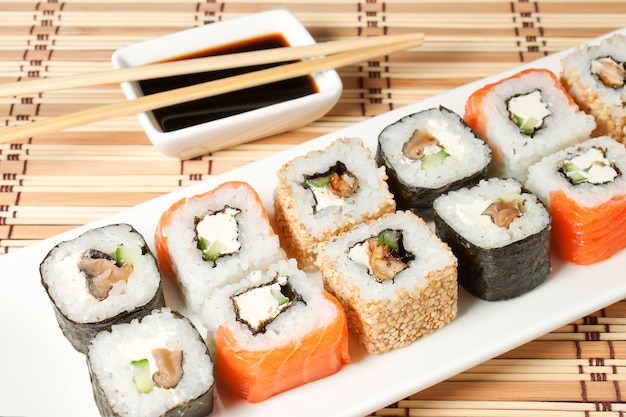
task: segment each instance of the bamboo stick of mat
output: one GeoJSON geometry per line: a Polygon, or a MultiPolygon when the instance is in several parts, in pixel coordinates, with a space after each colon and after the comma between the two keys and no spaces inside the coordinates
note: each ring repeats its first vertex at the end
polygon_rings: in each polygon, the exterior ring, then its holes
{"type": "Polygon", "coordinates": [[[46,91],[142,80],[225,69],[281,62],[312,57],[318,57],[380,46],[389,45],[405,41],[423,40],[423,33],[411,33],[398,35],[363,37],[358,37],[308,45],[278,48],[188,59],[167,61],[120,69],[87,73],[61,77],[44,78],[35,80],[6,83],[0,86],[0,96],[4,97],[38,93],[46,91]]]}
{"type": "Polygon", "coordinates": [[[33,136],[67,129],[73,127],[119,116],[139,113],[198,99],[212,96],[318,72],[357,63],[369,59],[394,52],[408,49],[421,45],[423,41],[423,33],[413,34],[412,39],[345,52],[316,59],[308,60],[243,74],[231,77],[149,95],[135,99],[93,108],[58,117],[10,127],[0,130],[0,143],[8,142],[33,136]]]}

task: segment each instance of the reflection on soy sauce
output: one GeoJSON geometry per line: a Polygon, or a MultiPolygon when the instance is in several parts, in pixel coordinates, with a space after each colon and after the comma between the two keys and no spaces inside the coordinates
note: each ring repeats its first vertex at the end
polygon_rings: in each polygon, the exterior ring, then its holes
{"type": "MultiPolygon", "coordinates": [[[[216,120],[315,93],[319,91],[312,76],[301,76],[295,78],[187,102],[154,110],[152,112],[161,129],[165,132],[169,132],[207,122],[216,120]]],[[[252,66],[180,75],[140,81],[138,83],[142,93],[146,95],[206,82],[281,65],[279,63],[252,66]]],[[[202,57],[283,47],[290,45],[283,35],[278,33],[265,35],[200,51],[170,59],[168,61],[197,58],[202,57]]]]}

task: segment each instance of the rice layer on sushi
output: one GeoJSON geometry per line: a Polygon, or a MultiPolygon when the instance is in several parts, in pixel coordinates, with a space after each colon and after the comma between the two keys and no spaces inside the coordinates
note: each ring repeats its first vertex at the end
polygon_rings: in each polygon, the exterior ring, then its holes
{"type": "Polygon", "coordinates": [[[155,259],[141,234],[128,224],[114,224],[88,230],[76,238],[60,243],[50,251],[40,265],[41,281],[52,303],[57,320],[63,333],[75,349],[82,353],[86,352],[90,339],[102,330],[107,330],[114,324],[126,322],[148,314],[151,310],[165,305],[161,282],[160,272],[155,259]]]}
{"type": "Polygon", "coordinates": [[[285,258],[278,239],[271,226],[265,209],[259,196],[249,184],[242,182],[226,182],[207,192],[182,199],[171,206],[161,217],[155,233],[156,254],[162,269],[166,275],[173,275],[177,279],[187,306],[192,312],[197,313],[202,310],[202,305],[214,289],[237,281],[246,275],[249,271],[266,267],[277,260],[285,258]]]}
{"type": "Polygon", "coordinates": [[[491,147],[494,158],[491,175],[514,178],[525,182],[528,167],[546,155],[589,138],[596,125],[593,117],[582,112],[565,90],[554,73],[546,69],[538,69],[530,68],[492,84],[487,85],[470,95],[466,103],[464,119],[491,147]]]}
{"type": "Polygon", "coordinates": [[[626,180],[623,175],[626,171],[626,149],[624,145],[607,136],[589,140],[546,157],[530,168],[526,187],[540,197],[548,207],[552,216],[552,224],[553,246],[562,258],[578,264],[590,264],[606,259],[626,247],[626,180]]]}
{"type": "Polygon", "coordinates": [[[621,142],[626,142],[626,35],[617,34],[605,39],[599,45],[580,45],[574,51],[562,60],[562,69],[561,80],[569,93],[583,110],[594,116],[597,124],[594,136],[608,135],[621,142]]]}
{"type": "Polygon", "coordinates": [[[487,174],[491,163],[491,150],[487,144],[472,131],[459,115],[443,107],[424,110],[404,117],[383,129],[379,136],[376,157],[377,164],[386,166],[389,187],[395,198],[398,210],[412,210],[423,218],[432,218],[432,203],[436,197],[447,191],[475,184],[487,174]]]}
{"type": "Polygon", "coordinates": [[[103,331],[93,339],[86,357],[96,403],[102,416],[129,417],[135,416],[148,417],[206,417],[213,410],[214,366],[203,339],[190,321],[181,315],[166,308],[153,310],[150,315],[129,323],[113,326],[110,331],[103,331]]]}
{"type": "Polygon", "coordinates": [[[211,320],[206,326],[209,330],[208,341],[214,340],[217,352],[216,370],[218,382],[235,394],[252,403],[259,402],[279,393],[338,372],[350,359],[348,348],[348,331],[345,314],[337,300],[325,291],[298,268],[295,259],[272,264],[267,270],[253,272],[240,282],[216,291],[209,307],[211,320]]]}
{"type": "Polygon", "coordinates": [[[482,181],[476,186],[450,192],[436,199],[434,203],[435,225],[437,235],[451,247],[458,260],[459,268],[458,273],[459,283],[472,295],[488,301],[504,300],[519,296],[537,287],[547,279],[551,270],[550,253],[550,214],[542,202],[533,194],[526,191],[520,182],[514,179],[491,178],[482,181]]]}
{"type": "Polygon", "coordinates": [[[320,245],[317,264],[321,271],[324,287],[340,301],[346,311],[350,330],[355,333],[368,352],[376,354],[403,347],[451,322],[457,316],[457,261],[447,245],[439,240],[425,222],[411,211],[399,211],[360,225],[320,245]]]}
{"type": "Polygon", "coordinates": [[[274,192],[275,216],[282,242],[289,256],[297,259],[300,269],[313,270],[318,243],[349,229],[357,224],[395,210],[395,202],[386,182],[387,177],[384,167],[378,167],[360,138],[346,138],[337,140],[322,150],[313,151],[304,156],[297,157],[282,166],[278,172],[278,183],[274,192]]]}

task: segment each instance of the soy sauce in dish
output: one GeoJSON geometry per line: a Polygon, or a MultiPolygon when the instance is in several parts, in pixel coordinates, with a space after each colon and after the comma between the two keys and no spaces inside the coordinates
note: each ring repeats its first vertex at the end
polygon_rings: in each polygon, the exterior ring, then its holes
{"type": "MultiPolygon", "coordinates": [[[[165,132],[169,132],[239,114],[318,92],[318,88],[311,76],[302,76],[290,79],[187,102],[154,110],[152,112],[161,129],[165,132]]],[[[206,82],[281,65],[281,63],[275,63],[181,75],[138,81],[142,94],[147,95],[200,83],[206,82]]],[[[288,46],[289,44],[282,34],[276,33],[261,36],[219,46],[166,60],[171,61],[242,52],[275,48],[288,46]]]]}

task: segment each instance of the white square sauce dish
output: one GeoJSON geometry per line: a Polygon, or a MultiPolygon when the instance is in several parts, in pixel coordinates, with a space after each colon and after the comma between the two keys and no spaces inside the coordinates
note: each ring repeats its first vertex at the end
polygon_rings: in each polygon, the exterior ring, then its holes
{"type": "MultiPolygon", "coordinates": [[[[165,154],[182,159],[190,158],[301,127],[323,116],[337,103],[342,91],[342,81],[335,70],[324,70],[305,76],[254,87],[140,113],[138,117],[141,125],[153,145],[165,154]]],[[[243,16],[170,34],[120,48],[112,54],[113,68],[120,69],[156,63],[227,53],[243,52],[285,46],[302,46],[315,44],[313,37],[293,14],[285,10],[277,9],[243,16]]],[[[268,67],[260,66],[182,75],[121,83],[122,90],[129,101],[147,95],[268,67]]]]}

